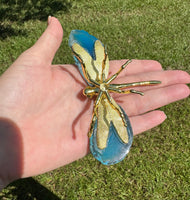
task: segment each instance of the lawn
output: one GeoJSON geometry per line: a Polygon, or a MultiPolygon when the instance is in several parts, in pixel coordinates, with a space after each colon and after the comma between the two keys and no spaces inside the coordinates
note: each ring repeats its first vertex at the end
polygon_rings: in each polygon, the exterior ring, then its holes
{"type": "MultiPolygon", "coordinates": [[[[6,69],[21,53],[32,45],[42,33],[46,27],[48,23],[43,19],[47,18],[48,14],[56,16],[60,21],[64,30],[64,35],[62,44],[55,57],[53,63],[73,63],[73,59],[68,44],[68,38],[69,34],[72,29],[83,29],[94,35],[107,45],[110,60],[117,59],[131,58],[142,59],[153,59],[159,61],[162,65],[164,69],[177,69],[184,70],[190,73],[190,5],[189,0],[162,0],[158,1],[154,0],[109,0],[96,0],[92,1],[88,0],[67,0],[64,5],[64,9],[58,10],[48,5],[48,9],[45,9],[47,5],[43,1],[36,9],[32,8],[30,13],[26,12],[30,8],[19,9],[19,4],[15,7],[1,2],[0,9],[0,72],[3,73],[6,69]],[[10,11],[5,15],[1,14],[4,7],[10,11]]],[[[160,199],[164,200],[175,199],[190,199],[190,104],[190,98],[160,108],[167,114],[167,120],[161,125],[134,138],[134,142],[130,152],[124,161],[114,166],[103,166],[90,155],[73,163],[42,175],[34,177],[16,181],[11,184],[0,193],[0,199],[6,200],[19,199],[17,200],[65,199],[136,199],[151,199],[155,200],[160,199]]]]}

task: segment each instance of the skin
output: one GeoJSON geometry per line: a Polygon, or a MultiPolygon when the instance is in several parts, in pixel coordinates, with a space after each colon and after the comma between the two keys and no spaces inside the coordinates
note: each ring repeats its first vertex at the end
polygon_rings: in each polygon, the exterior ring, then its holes
{"type": "MultiPolygon", "coordinates": [[[[93,101],[85,97],[82,92],[86,85],[79,72],[76,66],[67,64],[63,65],[51,65],[53,58],[62,41],[63,31],[59,22],[56,18],[52,17],[48,19],[48,27],[36,43],[32,47],[21,54],[17,59],[4,73],[0,78],[0,187],[3,188],[12,181],[16,179],[40,174],[54,169],[72,162],[85,156],[89,151],[87,135],[91,120],[93,108],[93,101]]],[[[147,60],[133,60],[113,83],[120,83],[150,80],[161,80],[162,84],[137,88],[134,89],[144,91],[144,96],[133,94],[128,95],[122,94],[113,94],[114,99],[119,103],[126,112],[132,124],[134,135],[141,133],[162,123],[167,118],[163,111],[153,110],[160,107],[187,97],[189,96],[190,91],[186,84],[190,82],[190,76],[184,71],[175,70],[164,71],[161,66],[157,61],[147,60]]],[[[115,60],[110,62],[110,75],[118,71],[119,67],[127,61],[125,60],[115,60]]]]}

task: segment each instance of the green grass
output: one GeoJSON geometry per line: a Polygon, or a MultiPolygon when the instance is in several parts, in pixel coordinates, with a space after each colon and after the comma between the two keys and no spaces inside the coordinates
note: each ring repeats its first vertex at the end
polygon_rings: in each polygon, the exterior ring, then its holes
{"type": "MultiPolygon", "coordinates": [[[[35,177],[14,182],[0,193],[0,198],[7,200],[17,199],[21,200],[38,199],[110,199],[150,199],[154,200],[161,199],[167,200],[172,199],[190,199],[190,119],[190,100],[186,99],[172,104],[162,108],[168,116],[167,120],[161,125],[134,138],[133,146],[130,153],[124,161],[116,165],[107,167],[100,164],[90,155],[78,161],[48,173],[35,177]]],[[[133,1],[115,0],[95,0],[93,1],[87,0],[73,1],[68,1],[71,5],[67,11],[60,11],[53,14],[61,21],[64,31],[64,36],[62,44],[54,59],[54,63],[73,63],[73,59],[68,44],[68,38],[69,34],[72,29],[84,29],[97,37],[107,46],[110,59],[136,58],[139,59],[152,59],[157,60],[162,64],[164,69],[180,69],[190,72],[190,7],[189,0],[137,0],[133,1]]],[[[2,73],[17,57],[22,52],[28,48],[34,43],[44,30],[46,26],[46,22],[35,19],[31,19],[23,22],[11,21],[8,18],[1,22],[4,32],[2,38],[0,33],[0,69],[2,73]],[[11,30],[7,34],[6,29],[11,30]]]]}

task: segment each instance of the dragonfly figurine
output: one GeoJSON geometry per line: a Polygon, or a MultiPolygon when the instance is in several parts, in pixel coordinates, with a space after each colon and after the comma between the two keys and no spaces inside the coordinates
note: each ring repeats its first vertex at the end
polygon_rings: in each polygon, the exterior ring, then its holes
{"type": "Polygon", "coordinates": [[[95,158],[105,165],[112,165],[117,163],[123,160],[128,153],[132,144],[133,138],[133,133],[131,125],[128,117],[122,107],[117,104],[114,99],[110,96],[109,92],[129,94],[127,93],[134,93],[138,94],[143,95],[143,93],[134,89],[124,90],[125,89],[133,86],[137,86],[154,85],[162,82],[154,80],[138,82],[118,84],[110,84],[122,71],[132,60],[129,60],[121,66],[117,73],[108,78],[109,68],[109,62],[108,55],[104,46],[101,41],[87,32],[83,30],[72,30],[69,37],[69,45],[72,50],[74,59],[77,66],[81,74],[87,83],[88,85],[83,91],[84,95],[90,98],[96,96],[91,124],[90,129],[88,134],[90,142],[90,148],[91,152],[95,158]]]}

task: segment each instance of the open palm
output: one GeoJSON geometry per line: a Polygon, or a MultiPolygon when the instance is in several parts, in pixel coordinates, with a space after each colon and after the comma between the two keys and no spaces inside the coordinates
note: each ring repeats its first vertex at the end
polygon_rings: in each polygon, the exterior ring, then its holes
{"type": "MultiPolygon", "coordinates": [[[[88,139],[87,135],[91,121],[93,106],[93,102],[82,95],[82,91],[86,85],[75,65],[51,65],[54,55],[60,44],[62,39],[62,29],[58,20],[52,17],[47,29],[33,47],[24,52],[0,78],[0,91],[1,119],[0,125],[5,124],[15,127],[9,130],[14,133],[0,135],[4,138],[0,140],[4,143],[4,164],[0,164],[2,175],[7,182],[16,178],[25,177],[43,173],[74,161],[84,156],[88,153],[88,139]],[[15,135],[21,140],[19,148],[15,142],[11,142],[10,135],[15,135]],[[13,171],[12,166],[19,162],[17,170],[13,171]]],[[[161,80],[162,84],[154,86],[148,86],[136,89],[146,93],[143,97],[137,94],[123,95],[113,94],[114,99],[123,107],[129,117],[133,128],[134,134],[138,134],[162,123],[166,118],[165,114],[160,110],[152,111],[155,109],[172,102],[189,96],[189,89],[185,84],[190,82],[190,77],[186,72],[180,71],[163,71],[161,66],[157,61],[139,60],[134,60],[119,76],[114,83],[121,83],[152,80],[161,80]]],[[[121,60],[117,61],[110,61],[110,75],[116,72],[119,68],[126,60],[121,60]]]]}

